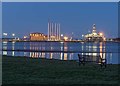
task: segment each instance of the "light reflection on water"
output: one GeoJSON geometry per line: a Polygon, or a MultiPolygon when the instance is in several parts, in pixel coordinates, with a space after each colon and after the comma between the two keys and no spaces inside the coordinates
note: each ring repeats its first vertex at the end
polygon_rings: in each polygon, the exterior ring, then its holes
{"type": "MultiPolygon", "coordinates": [[[[89,60],[96,61],[99,59],[94,56],[100,55],[102,57],[100,58],[105,58],[107,59],[107,63],[110,64],[118,64],[119,60],[118,62],[118,44],[116,43],[106,43],[102,42],[98,43],[90,43],[92,42],[86,43],[76,43],[78,42],[74,43],[70,42],[70,43],[67,42],[63,43],[65,42],[59,43],[61,42],[54,42],[56,43],[52,42],[19,42],[11,43],[13,42],[9,42],[7,43],[3,43],[3,49],[8,50],[6,49],[16,50],[14,49],[35,50],[43,50],[48,51],[46,50],[61,51],[87,51],[87,53],[80,53],[83,55],[91,55],[93,56],[87,59],[89,60]],[[90,52],[92,51],[96,53],[89,53],[89,50],[90,52]],[[105,53],[105,52],[109,52],[110,53],[105,53]],[[115,52],[117,53],[112,53],[115,52]],[[98,53],[99,52],[101,53],[98,53]]],[[[44,58],[51,59],[68,60],[78,60],[77,54],[79,53],[62,53],[64,52],[60,53],[52,52],[51,53],[45,52],[28,52],[12,51],[3,51],[3,55],[16,56],[25,56],[33,58],[44,58]]]]}

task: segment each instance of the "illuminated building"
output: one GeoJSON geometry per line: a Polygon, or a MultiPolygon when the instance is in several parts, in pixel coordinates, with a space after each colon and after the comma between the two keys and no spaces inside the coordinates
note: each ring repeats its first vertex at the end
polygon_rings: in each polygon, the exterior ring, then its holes
{"type": "Polygon", "coordinates": [[[92,33],[84,35],[84,39],[87,41],[105,41],[105,38],[103,33],[97,33],[96,30],[96,25],[94,23],[93,26],[92,33]]]}
{"type": "Polygon", "coordinates": [[[47,39],[47,35],[42,34],[44,33],[40,33],[36,32],[38,33],[31,33],[30,36],[30,40],[33,41],[46,41],[47,39]]]}

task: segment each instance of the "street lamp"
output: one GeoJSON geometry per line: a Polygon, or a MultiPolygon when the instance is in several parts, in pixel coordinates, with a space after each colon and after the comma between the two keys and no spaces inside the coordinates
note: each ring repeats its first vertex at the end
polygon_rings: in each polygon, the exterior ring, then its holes
{"type": "Polygon", "coordinates": [[[63,34],[61,34],[61,37],[63,37],[63,34]]]}
{"type": "Polygon", "coordinates": [[[8,34],[7,33],[3,33],[3,36],[7,36],[8,34]]]}
{"type": "Polygon", "coordinates": [[[13,39],[14,40],[15,35],[16,34],[12,33],[13,39]]]}
{"type": "Polygon", "coordinates": [[[14,37],[15,35],[13,32],[12,36],[14,37]]]}
{"type": "Polygon", "coordinates": [[[84,37],[83,33],[82,35],[82,39],[84,37]]]}
{"type": "Polygon", "coordinates": [[[60,38],[63,40],[63,35],[62,33],[60,38]]]}
{"type": "Polygon", "coordinates": [[[7,33],[3,33],[3,35],[7,36],[7,33]]]}
{"type": "Polygon", "coordinates": [[[82,33],[82,41],[84,39],[84,35],[82,33]]]}
{"type": "Polygon", "coordinates": [[[84,37],[83,33],[82,36],[83,37],[84,37]]]}

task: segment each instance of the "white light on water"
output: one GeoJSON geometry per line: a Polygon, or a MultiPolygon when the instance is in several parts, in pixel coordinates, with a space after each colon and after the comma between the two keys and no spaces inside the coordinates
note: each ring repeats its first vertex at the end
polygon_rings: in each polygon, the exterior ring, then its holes
{"type": "Polygon", "coordinates": [[[3,55],[7,55],[7,51],[3,51],[3,55]]]}
{"type": "Polygon", "coordinates": [[[59,42],[62,44],[63,44],[63,42],[59,42]]]}
{"type": "Polygon", "coordinates": [[[13,50],[12,55],[13,56],[15,56],[15,52],[13,50]]]}
{"type": "Polygon", "coordinates": [[[15,42],[16,41],[11,42],[14,44],[15,42]]]}
{"type": "Polygon", "coordinates": [[[97,56],[97,53],[93,53],[93,56],[97,56]]]}
{"type": "Polygon", "coordinates": [[[3,43],[7,43],[7,41],[3,41],[3,43]]]}

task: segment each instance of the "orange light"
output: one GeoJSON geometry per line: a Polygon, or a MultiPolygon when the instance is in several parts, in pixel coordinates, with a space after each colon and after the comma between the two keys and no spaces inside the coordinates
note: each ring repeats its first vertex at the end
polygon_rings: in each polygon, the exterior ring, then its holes
{"type": "Polygon", "coordinates": [[[65,36],[64,39],[65,40],[67,40],[69,38],[65,36]]]}

